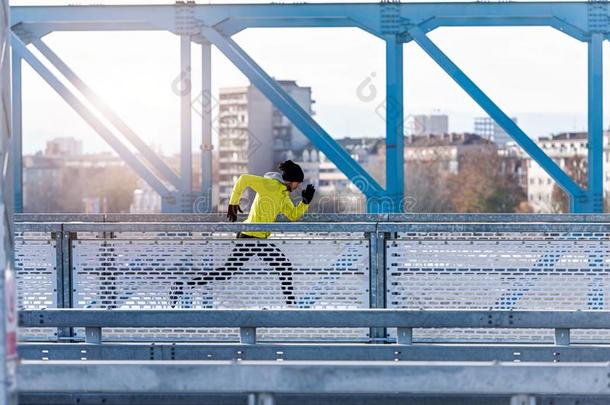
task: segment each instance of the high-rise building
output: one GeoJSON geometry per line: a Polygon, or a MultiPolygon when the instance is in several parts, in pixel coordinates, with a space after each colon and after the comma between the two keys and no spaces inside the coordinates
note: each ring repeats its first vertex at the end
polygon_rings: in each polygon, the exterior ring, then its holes
{"type": "MultiPolygon", "coordinates": [[[[218,154],[219,192],[218,210],[224,210],[232,188],[239,176],[244,173],[262,175],[269,171],[275,171],[279,162],[300,155],[309,141],[258,89],[251,85],[246,87],[233,87],[219,89],[219,118],[218,125],[219,141],[218,154]]],[[[313,114],[312,109],[311,88],[298,86],[295,81],[277,81],[287,93],[309,114],[313,114]]]]}
{"type": "Polygon", "coordinates": [[[432,114],[430,115],[415,115],[406,121],[406,126],[407,134],[414,136],[421,135],[442,135],[449,132],[449,116],[442,114],[432,114]]]}
{"type": "Polygon", "coordinates": [[[226,88],[220,89],[219,100],[218,130],[219,134],[219,162],[218,166],[219,180],[219,193],[222,198],[226,199],[239,175],[248,171],[248,151],[251,141],[248,131],[248,87],[234,88],[226,88]]]}
{"type": "MultiPolygon", "coordinates": [[[[508,142],[513,140],[504,129],[497,124],[495,120],[490,117],[477,117],[474,121],[474,133],[480,136],[481,138],[493,141],[500,146],[504,146],[508,142]]],[[[511,118],[513,122],[517,123],[517,118],[511,118]]]]}

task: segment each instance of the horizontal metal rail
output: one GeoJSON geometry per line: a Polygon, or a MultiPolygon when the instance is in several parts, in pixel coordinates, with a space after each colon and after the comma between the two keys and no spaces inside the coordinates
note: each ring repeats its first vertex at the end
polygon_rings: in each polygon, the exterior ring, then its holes
{"type": "Polygon", "coordinates": [[[240,341],[245,344],[256,344],[257,328],[283,328],[300,327],[345,328],[362,327],[397,328],[397,343],[408,345],[412,344],[412,328],[550,328],[555,330],[555,344],[560,345],[570,345],[570,329],[610,329],[610,313],[606,311],[471,311],[449,310],[395,310],[379,309],[357,310],[135,310],[103,310],[53,309],[43,310],[19,311],[19,327],[85,327],[86,342],[98,344],[102,343],[102,328],[109,327],[145,328],[152,327],[227,327],[240,328],[240,341]]]}
{"type": "MultiPolygon", "coordinates": [[[[26,405],[100,404],[100,397],[105,400],[104,404],[112,404],[181,405],[244,405],[251,398],[256,396],[249,394],[197,394],[181,393],[177,394],[159,393],[109,394],[81,393],[27,393],[19,395],[19,405],[26,405]]],[[[474,395],[430,395],[426,396],[403,394],[362,394],[355,396],[351,394],[314,394],[310,395],[294,394],[273,395],[273,404],[284,405],[309,405],[313,404],[338,405],[402,405],[406,404],[413,405],[508,405],[511,400],[510,396],[502,395],[486,395],[482,396],[474,395]]],[[[562,395],[560,399],[554,395],[536,395],[536,404],[551,404],[574,405],[578,404],[595,405],[607,405],[609,399],[603,396],[581,395],[562,395]]],[[[515,398],[515,404],[531,404],[520,395],[515,398]]]]}
{"type": "Polygon", "coordinates": [[[19,232],[23,232],[63,230],[65,232],[222,232],[255,231],[296,232],[375,232],[377,223],[355,222],[351,223],[347,222],[343,223],[332,222],[324,223],[297,222],[293,223],[260,223],[254,224],[246,223],[214,222],[184,223],[169,223],[165,222],[159,223],[107,223],[103,222],[83,223],[66,223],[62,224],[27,222],[16,223],[15,229],[19,232]]]}
{"type": "Polygon", "coordinates": [[[140,393],[152,392],[163,393],[243,393],[252,392],[293,393],[355,393],[463,394],[481,394],[508,395],[529,393],[561,395],[577,394],[590,395],[610,395],[609,362],[597,363],[433,362],[334,362],[313,361],[305,362],[247,361],[225,361],[140,361],[136,362],[122,361],[23,361],[18,370],[19,392],[57,392],[140,393]]]}
{"type": "Polygon", "coordinates": [[[508,223],[378,223],[377,232],[446,232],[450,233],[471,232],[491,233],[528,232],[542,232],[546,233],[550,232],[577,233],[603,233],[610,232],[610,223],[508,223]]]}
{"type": "Polygon", "coordinates": [[[47,233],[56,232],[61,232],[63,228],[63,223],[43,222],[35,222],[29,223],[19,222],[15,222],[13,228],[15,232],[43,232],[47,233]]]}
{"type": "MultiPolygon", "coordinates": [[[[311,213],[306,215],[299,221],[304,222],[442,222],[452,223],[457,222],[494,222],[517,223],[531,222],[546,223],[610,223],[610,214],[391,214],[319,214],[311,213]]],[[[15,214],[15,223],[26,222],[53,222],[57,223],[78,222],[149,222],[153,223],[164,222],[221,222],[226,221],[226,214],[221,213],[213,214],[15,214]]],[[[278,222],[288,221],[284,218],[279,217],[278,222]]],[[[245,215],[239,217],[245,218],[245,215]]]]}
{"type": "Polygon", "coordinates": [[[338,328],[371,327],[453,328],[561,328],[584,329],[610,329],[610,311],[497,311],[431,310],[399,310],[376,309],[354,310],[318,310],[312,309],[296,310],[231,310],[140,310],[49,309],[19,311],[19,325],[23,327],[213,327],[333,327],[338,328]]]}
{"type": "Polygon", "coordinates": [[[151,223],[145,222],[133,223],[123,222],[53,223],[19,222],[14,225],[17,232],[55,232],[59,231],[70,232],[228,232],[251,231],[290,232],[445,232],[451,233],[466,232],[504,233],[513,232],[547,232],[582,233],[605,233],[610,232],[610,223],[535,223],[531,222],[519,223],[453,223],[359,222],[286,222],[264,223],[194,222],[167,222],[151,223]]]}
{"type": "Polygon", "coordinates": [[[105,343],[97,346],[85,343],[20,343],[19,348],[19,358],[26,360],[232,360],[236,361],[243,360],[305,361],[314,359],[332,361],[485,361],[544,362],[603,362],[610,359],[610,345],[577,345],[562,347],[549,344],[416,344],[400,347],[389,344],[342,344],[338,343],[324,344],[305,344],[261,343],[254,345],[247,345],[236,343],[135,343],[105,343]]]}

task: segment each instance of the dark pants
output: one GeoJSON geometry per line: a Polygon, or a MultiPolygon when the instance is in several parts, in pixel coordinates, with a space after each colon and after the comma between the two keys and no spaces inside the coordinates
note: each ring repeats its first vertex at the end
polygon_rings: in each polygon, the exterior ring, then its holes
{"type": "Polygon", "coordinates": [[[109,271],[107,272],[106,271],[99,273],[103,281],[100,281],[101,289],[99,296],[99,302],[93,301],[108,309],[114,309],[118,307],[118,290],[116,284],[117,277],[113,272],[109,271]]]}
{"type": "MultiPolygon", "coordinates": [[[[289,260],[279,248],[272,242],[264,242],[260,241],[256,242],[241,241],[235,243],[234,247],[226,261],[224,266],[209,272],[202,276],[195,277],[188,281],[176,281],[172,287],[170,295],[171,307],[176,306],[179,296],[183,295],[185,286],[192,288],[196,286],[204,286],[214,281],[223,281],[230,280],[235,272],[236,272],[252,257],[257,256],[270,265],[279,278],[284,296],[286,304],[293,305],[295,301],[293,282],[292,276],[293,272],[292,265],[289,260]]],[[[256,239],[261,240],[262,238],[246,235],[241,233],[236,234],[238,239],[256,239]]]]}

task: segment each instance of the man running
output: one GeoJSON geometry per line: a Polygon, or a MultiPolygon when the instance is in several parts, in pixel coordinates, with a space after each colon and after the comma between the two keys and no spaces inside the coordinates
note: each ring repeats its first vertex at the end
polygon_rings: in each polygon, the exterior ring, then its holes
{"type": "MultiPolygon", "coordinates": [[[[278,165],[282,173],[274,172],[268,172],[263,177],[249,174],[241,175],[235,185],[230,196],[227,217],[232,222],[236,222],[238,212],[243,212],[239,204],[244,190],[248,187],[255,191],[256,195],[245,223],[275,222],[278,214],[282,213],[291,221],[296,221],[306,213],[315,193],[315,187],[310,184],[302,192],[302,200],[295,206],[289,195],[298,188],[304,179],[303,171],[299,165],[290,160],[286,160],[278,165]]],[[[292,276],[293,272],[292,265],[289,260],[275,244],[270,242],[245,242],[236,243],[224,266],[200,277],[196,277],[187,282],[179,281],[175,282],[170,293],[171,306],[175,308],[180,296],[184,294],[184,286],[194,287],[206,285],[213,281],[221,281],[228,280],[252,257],[256,255],[271,266],[278,275],[286,304],[291,305],[296,304],[292,276]]],[[[244,239],[267,239],[271,232],[246,231],[237,233],[237,238],[244,239]]]]}

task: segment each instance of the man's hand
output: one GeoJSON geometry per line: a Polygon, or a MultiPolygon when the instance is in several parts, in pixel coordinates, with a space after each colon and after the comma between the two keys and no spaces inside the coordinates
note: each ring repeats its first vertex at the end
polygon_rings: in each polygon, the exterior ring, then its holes
{"type": "Polygon", "coordinates": [[[237,214],[238,212],[243,213],[243,212],[239,205],[231,205],[231,203],[228,207],[227,217],[231,222],[235,222],[237,219],[237,214]]]}
{"type": "Polygon", "coordinates": [[[312,184],[308,184],[308,185],[305,190],[302,191],[302,199],[304,204],[309,204],[312,200],[314,196],[315,192],[315,188],[312,184]]]}

